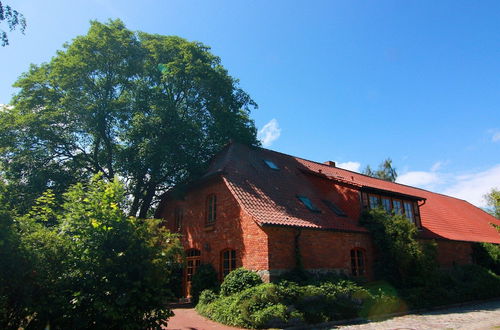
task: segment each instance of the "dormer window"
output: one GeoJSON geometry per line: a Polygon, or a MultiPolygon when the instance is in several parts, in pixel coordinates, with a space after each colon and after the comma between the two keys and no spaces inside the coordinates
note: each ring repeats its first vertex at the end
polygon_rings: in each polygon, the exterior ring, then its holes
{"type": "Polygon", "coordinates": [[[367,193],[362,193],[362,199],[364,207],[371,209],[375,209],[381,206],[386,212],[400,215],[404,215],[407,219],[419,227],[421,226],[420,221],[420,217],[419,206],[417,202],[403,199],[400,199],[382,195],[367,193]]]}
{"type": "Polygon", "coordinates": [[[308,197],[299,195],[297,197],[310,211],[318,213],[321,212],[311,201],[308,197]]]}
{"type": "Polygon", "coordinates": [[[274,170],[278,170],[280,169],[273,161],[266,159],[264,159],[265,164],[270,168],[274,170]]]}
{"type": "Polygon", "coordinates": [[[332,202],[328,200],[322,200],[325,205],[338,216],[345,217],[347,217],[347,214],[336,205],[332,202]]]}

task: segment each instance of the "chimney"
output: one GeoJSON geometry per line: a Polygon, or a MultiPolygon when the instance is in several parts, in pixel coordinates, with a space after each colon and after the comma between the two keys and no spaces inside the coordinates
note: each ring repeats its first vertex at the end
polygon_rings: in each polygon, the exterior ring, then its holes
{"type": "Polygon", "coordinates": [[[336,163],[333,161],[327,161],[322,164],[324,164],[332,167],[336,167],[336,163]]]}

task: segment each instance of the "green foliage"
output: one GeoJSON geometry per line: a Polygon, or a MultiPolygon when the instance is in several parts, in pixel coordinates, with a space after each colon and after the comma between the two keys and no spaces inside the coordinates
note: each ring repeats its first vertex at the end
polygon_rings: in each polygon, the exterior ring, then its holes
{"type": "Polygon", "coordinates": [[[487,202],[488,208],[488,212],[498,219],[500,219],[500,190],[498,189],[493,188],[489,193],[484,196],[487,202]]]}
{"type": "Polygon", "coordinates": [[[399,299],[393,295],[379,288],[373,293],[351,281],[340,280],[336,282],[326,281],[312,285],[301,285],[288,281],[282,281],[277,284],[261,284],[227,296],[222,295],[218,296],[208,290],[203,292],[196,308],[199,313],[216,321],[229,325],[253,328],[279,328],[337,320],[361,316],[372,317],[385,312],[393,312],[401,310],[401,305],[399,299]]]}
{"type": "MultiPolygon", "coordinates": [[[[20,30],[23,35],[26,27],[26,21],[23,15],[8,5],[4,5],[0,1],[0,22],[6,21],[10,31],[14,31],[18,26],[20,30]]],[[[9,42],[7,34],[4,30],[0,29],[0,40],[1,46],[9,45],[9,42]]]]}
{"type": "Polygon", "coordinates": [[[349,280],[332,277],[313,278],[300,284],[291,281],[283,280],[276,284],[270,283],[257,285],[229,295],[218,295],[210,290],[204,290],[195,309],[201,314],[215,321],[229,325],[250,328],[282,328],[361,317],[370,320],[377,319],[389,314],[408,311],[408,309],[436,306],[500,296],[500,277],[478,265],[466,265],[447,270],[435,271],[418,286],[398,288],[385,281],[374,282],[361,285],[349,280]]]}
{"type": "Polygon", "coordinates": [[[488,269],[492,271],[498,275],[500,275],[500,245],[496,244],[488,243],[475,243],[473,246],[473,258],[475,263],[488,269]]]}
{"type": "Polygon", "coordinates": [[[220,288],[221,295],[228,296],[241,291],[245,289],[250,288],[263,283],[260,277],[257,273],[247,270],[243,268],[239,268],[232,271],[225,277],[223,282],[220,288]]]}
{"type": "Polygon", "coordinates": [[[368,164],[366,167],[363,171],[363,174],[384,180],[392,182],[396,181],[398,175],[396,170],[392,165],[392,159],[388,158],[382,162],[379,166],[378,170],[375,171],[371,169],[371,168],[368,164]]]}
{"type": "Polygon", "coordinates": [[[478,265],[465,265],[455,267],[437,272],[431,277],[427,278],[426,284],[418,287],[406,288],[401,290],[401,294],[409,305],[413,308],[417,308],[437,306],[469,301],[492,298],[500,296],[500,277],[492,272],[478,265]]]}
{"type": "Polygon", "coordinates": [[[58,196],[72,184],[85,181],[100,171],[111,181],[117,173],[127,183],[126,190],[130,200],[129,214],[145,218],[158,196],[176,184],[190,180],[201,173],[209,159],[231,139],[249,145],[258,145],[255,126],[248,113],[257,106],[221,64],[220,58],[211,53],[208,46],[173,36],[165,36],[129,31],[119,19],[102,24],[93,20],[87,35],[77,37],[47,63],[33,66],[14,83],[20,92],[12,99],[12,107],[0,112],[0,172],[8,181],[17,205],[23,211],[29,209],[38,196],[49,187],[58,196]]]}
{"type": "Polygon", "coordinates": [[[209,289],[205,289],[207,290],[203,290],[200,295],[198,300],[200,304],[200,306],[209,304],[216,300],[218,297],[218,295],[213,291],[209,289]]]}
{"type": "Polygon", "coordinates": [[[27,322],[30,328],[43,328],[49,325],[53,329],[70,328],[114,328],[127,329],[160,328],[172,314],[165,304],[172,296],[171,276],[182,263],[182,248],[177,237],[159,226],[159,220],[141,220],[126,216],[121,209],[125,203],[124,190],[118,181],[108,182],[97,175],[87,184],[73,185],[64,196],[64,204],[58,209],[53,208],[54,195],[48,193],[40,198],[33,209],[24,216],[17,216],[10,227],[15,235],[15,245],[25,259],[7,259],[2,255],[2,262],[14,269],[23,260],[27,260],[28,275],[21,276],[26,294],[19,297],[14,289],[1,294],[0,302],[8,301],[0,316],[12,314],[11,310],[21,310],[25,313],[10,324],[15,328],[27,322]],[[19,302],[20,308],[16,307],[15,302],[19,302]]]}
{"type": "Polygon", "coordinates": [[[416,240],[417,228],[406,218],[402,215],[397,215],[389,214],[384,210],[380,208],[362,213],[361,223],[370,230],[378,253],[374,266],[376,277],[388,281],[394,285],[401,287],[416,285],[420,285],[429,276],[433,273],[437,265],[435,260],[436,254],[436,249],[433,243],[422,244],[416,240]]]}
{"type": "Polygon", "coordinates": [[[211,264],[201,264],[197,269],[195,273],[192,277],[191,288],[192,302],[197,303],[201,293],[205,290],[216,292],[220,291],[219,290],[219,282],[217,277],[217,273],[211,264]]]}

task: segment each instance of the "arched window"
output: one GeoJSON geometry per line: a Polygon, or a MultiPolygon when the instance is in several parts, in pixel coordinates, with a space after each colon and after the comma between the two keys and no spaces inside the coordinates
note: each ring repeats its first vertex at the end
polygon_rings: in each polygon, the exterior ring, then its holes
{"type": "Polygon", "coordinates": [[[350,251],[351,259],[351,272],[352,276],[364,276],[365,274],[365,255],[364,250],[359,248],[355,248],[350,251]]]}
{"type": "Polygon", "coordinates": [[[236,269],[236,251],[231,249],[227,249],[222,251],[221,252],[221,270],[220,272],[222,279],[233,270],[236,269]]]}
{"type": "Polygon", "coordinates": [[[211,194],[207,197],[206,204],[206,225],[210,225],[214,224],[216,220],[217,210],[216,205],[217,207],[217,199],[215,194],[211,194]]]}

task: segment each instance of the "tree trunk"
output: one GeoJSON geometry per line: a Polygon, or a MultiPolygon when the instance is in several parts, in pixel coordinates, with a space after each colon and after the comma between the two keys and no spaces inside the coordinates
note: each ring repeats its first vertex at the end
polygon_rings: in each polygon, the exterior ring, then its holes
{"type": "Polygon", "coordinates": [[[155,194],[156,190],[156,184],[155,184],[151,182],[148,185],[148,190],[147,188],[146,194],[143,199],[142,202],[139,214],[139,218],[145,218],[147,217],[147,213],[151,205],[151,203],[155,194]]]}

